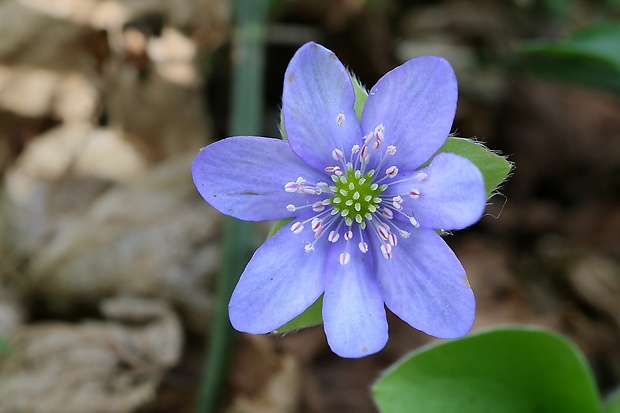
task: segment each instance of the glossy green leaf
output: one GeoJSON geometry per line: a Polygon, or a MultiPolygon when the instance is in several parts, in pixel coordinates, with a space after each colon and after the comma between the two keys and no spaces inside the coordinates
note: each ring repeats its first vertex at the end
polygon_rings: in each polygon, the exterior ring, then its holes
{"type": "Polygon", "coordinates": [[[571,342],[555,333],[535,328],[520,328],[514,327],[486,331],[457,340],[441,342],[416,351],[393,365],[373,387],[374,398],[382,413],[422,412],[427,413],[534,413],[551,412],[574,413],[602,413],[600,401],[591,372],[583,356],[571,342]]]}
{"type": "Polygon", "coordinates": [[[560,42],[538,41],[529,42],[521,48],[521,60],[517,67],[548,77],[564,81],[584,84],[620,94],[620,40],[620,23],[605,23],[584,28],[560,42]]]}
{"type": "Polygon", "coordinates": [[[501,156],[494,153],[478,142],[465,138],[449,137],[444,145],[439,149],[438,153],[445,152],[450,152],[458,154],[468,159],[478,167],[483,175],[487,197],[491,196],[493,192],[502,182],[508,175],[512,167],[511,163],[501,156]]]}
{"type": "Polygon", "coordinates": [[[607,400],[605,404],[604,411],[606,413],[620,413],[620,389],[617,389],[607,400]]]}

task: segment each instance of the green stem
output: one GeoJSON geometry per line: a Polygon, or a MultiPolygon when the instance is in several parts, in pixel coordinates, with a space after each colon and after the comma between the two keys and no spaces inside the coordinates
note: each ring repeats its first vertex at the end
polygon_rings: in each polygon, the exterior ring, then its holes
{"type": "MultiPolygon", "coordinates": [[[[230,218],[226,221],[223,237],[223,260],[217,280],[217,295],[211,332],[207,345],[199,393],[197,413],[211,413],[216,411],[230,358],[235,336],[228,318],[228,303],[233,290],[249,258],[250,252],[250,227],[249,223],[230,218]]],[[[265,25],[267,17],[268,5],[267,0],[236,0],[235,5],[235,16],[237,27],[234,34],[232,51],[233,61],[233,75],[230,131],[231,135],[256,135],[261,129],[261,118],[262,114],[265,35],[265,25]]]]}

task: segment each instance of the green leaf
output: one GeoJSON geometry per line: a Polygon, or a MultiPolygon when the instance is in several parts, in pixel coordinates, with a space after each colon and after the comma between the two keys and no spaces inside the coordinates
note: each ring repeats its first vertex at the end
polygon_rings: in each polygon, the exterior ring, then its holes
{"type": "Polygon", "coordinates": [[[607,400],[605,404],[604,411],[606,413],[620,413],[620,389],[617,389],[607,400]]]}
{"type": "Polygon", "coordinates": [[[301,314],[281,327],[274,331],[274,333],[285,333],[291,331],[322,324],[322,309],[323,295],[321,295],[312,305],[301,314]]]}
{"type": "Polygon", "coordinates": [[[445,152],[452,152],[467,158],[479,168],[483,176],[487,198],[491,196],[494,191],[508,175],[512,167],[511,163],[501,156],[494,153],[485,147],[480,143],[469,139],[453,137],[449,137],[444,145],[439,149],[438,153],[445,152]]]}
{"type": "Polygon", "coordinates": [[[373,387],[373,394],[382,413],[420,412],[429,413],[477,413],[482,412],[505,413],[528,413],[551,412],[574,413],[601,413],[600,401],[591,372],[583,356],[571,342],[555,333],[535,328],[521,328],[513,327],[486,331],[457,340],[441,342],[422,349],[411,354],[391,367],[373,387]]]}
{"type": "Polygon", "coordinates": [[[620,94],[620,30],[620,25],[616,23],[605,23],[581,29],[562,41],[557,42],[541,41],[533,41],[525,44],[521,50],[521,60],[516,67],[544,76],[564,81],[584,84],[620,94]]]}

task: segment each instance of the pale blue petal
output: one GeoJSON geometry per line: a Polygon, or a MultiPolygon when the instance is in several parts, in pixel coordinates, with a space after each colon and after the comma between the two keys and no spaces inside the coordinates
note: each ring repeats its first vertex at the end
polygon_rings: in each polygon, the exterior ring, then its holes
{"type": "Polygon", "coordinates": [[[441,57],[426,56],[413,59],[385,74],[370,91],[362,116],[362,132],[366,134],[374,130],[381,123],[385,128],[385,138],[383,146],[394,145],[397,151],[390,162],[404,171],[418,168],[431,158],[442,145],[450,132],[456,109],[458,91],[456,78],[450,64],[441,57]]]}
{"type": "Polygon", "coordinates": [[[390,186],[386,191],[386,195],[400,195],[403,199],[403,213],[412,214],[422,227],[435,229],[454,230],[465,228],[477,222],[481,217],[484,211],[486,203],[486,196],[483,177],[479,170],[472,162],[461,156],[451,153],[441,153],[434,158],[430,166],[419,171],[410,173],[400,174],[394,179],[400,182],[390,186]],[[409,195],[410,189],[419,192],[419,197],[414,199],[409,195]],[[422,172],[427,178],[420,180],[416,177],[422,172]]]}
{"type": "Polygon", "coordinates": [[[463,336],[469,331],[473,323],[475,312],[475,300],[462,265],[444,240],[432,230],[419,229],[412,232],[409,238],[400,237],[397,246],[392,249],[392,259],[386,261],[379,251],[380,245],[376,238],[372,238],[374,256],[377,261],[378,281],[386,306],[395,314],[413,327],[437,338],[454,338],[463,336]]]}
{"type": "Polygon", "coordinates": [[[285,74],[282,111],[285,130],[293,151],[311,165],[320,170],[337,164],[332,155],[333,149],[339,149],[348,155],[353,145],[360,142],[360,126],[354,111],[355,94],[349,73],[333,52],[315,43],[307,43],[298,50],[292,59],[285,74]]]}
{"type": "Polygon", "coordinates": [[[196,187],[204,199],[220,212],[242,220],[255,221],[290,218],[300,213],[287,211],[287,205],[292,204],[298,207],[320,201],[325,195],[319,196],[285,192],[284,186],[301,176],[310,182],[327,181],[330,177],[320,173],[303,162],[290,148],[287,142],[276,139],[243,136],[228,138],[214,143],[202,149],[195,159],[192,166],[193,179],[196,187]]]}
{"type": "Polygon", "coordinates": [[[324,292],[324,276],[327,253],[326,238],[319,239],[314,252],[304,252],[306,244],[315,240],[312,231],[307,229],[298,234],[292,234],[289,223],[269,239],[257,250],[244,271],[232,295],[229,305],[229,316],[233,327],[239,331],[257,334],[268,333],[280,327],[298,315],[314,302],[324,292]]]}
{"type": "Polygon", "coordinates": [[[325,330],[330,347],[333,352],[343,357],[358,358],[380,351],[385,345],[388,338],[388,328],[383,300],[378,287],[374,272],[373,257],[371,253],[362,254],[357,245],[360,240],[355,238],[350,241],[347,249],[352,257],[347,265],[341,265],[339,261],[339,255],[345,251],[345,245],[342,240],[332,246],[328,259],[325,284],[326,288],[323,303],[323,317],[325,330]]]}

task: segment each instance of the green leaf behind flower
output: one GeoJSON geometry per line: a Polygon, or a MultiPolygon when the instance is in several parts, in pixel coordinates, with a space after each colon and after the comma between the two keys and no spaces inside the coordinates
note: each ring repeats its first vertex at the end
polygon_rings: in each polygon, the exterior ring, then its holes
{"type": "Polygon", "coordinates": [[[312,305],[301,314],[281,327],[274,331],[274,333],[284,333],[308,327],[319,325],[323,323],[322,314],[322,309],[323,295],[321,295],[312,305]]]}
{"type": "Polygon", "coordinates": [[[571,342],[555,333],[535,328],[522,328],[514,327],[486,331],[460,339],[437,343],[410,354],[390,368],[373,387],[373,394],[381,413],[423,412],[428,413],[477,413],[482,412],[505,413],[527,413],[550,412],[575,413],[602,413],[599,396],[590,370],[584,357],[571,342]]]}
{"type": "Polygon", "coordinates": [[[352,73],[350,74],[355,93],[355,98],[354,109],[359,122],[361,122],[362,115],[364,107],[368,98],[368,92],[365,87],[357,77],[352,73]]]}
{"type": "Polygon", "coordinates": [[[493,152],[480,143],[467,138],[448,137],[445,143],[438,151],[438,153],[445,152],[451,152],[463,156],[472,162],[482,173],[484,180],[487,198],[491,196],[493,192],[504,180],[510,172],[512,165],[503,157],[493,152]]]}

